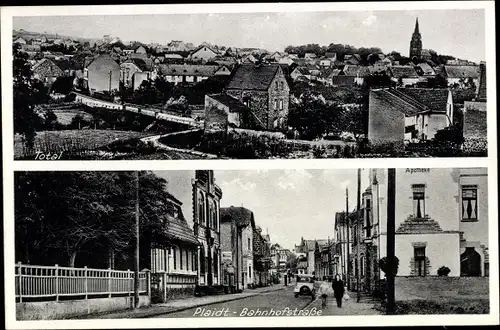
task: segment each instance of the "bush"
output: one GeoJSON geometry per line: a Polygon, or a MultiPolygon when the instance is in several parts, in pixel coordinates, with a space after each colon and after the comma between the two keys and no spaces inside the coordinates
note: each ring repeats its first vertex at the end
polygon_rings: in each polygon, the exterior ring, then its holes
{"type": "Polygon", "coordinates": [[[387,257],[384,257],[379,260],[379,265],[381,270],[386,274],[391,274],[396,277],[398,271],[399,263],[399,259],[395,256],[392,265],[391,263],[387,257]]]}
{"type": "Polygon", "coordinates": [[[450,268],[446,267],[447,266],[443,266],[441,267],[437,270],[437,274],[440,276],[448,276],[448,275],[450,272],[451,271],[450,268]]]}

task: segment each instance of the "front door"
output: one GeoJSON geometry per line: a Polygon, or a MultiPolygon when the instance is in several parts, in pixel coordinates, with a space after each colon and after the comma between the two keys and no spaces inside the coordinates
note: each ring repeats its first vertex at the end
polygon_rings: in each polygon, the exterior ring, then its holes
{"type": "Polygon", "coordinates": [[[465,251],[461,256],[461,276],[481,276],[481,257],[479,253],[475,251],[474,247],[467,247],[465,251]]]}

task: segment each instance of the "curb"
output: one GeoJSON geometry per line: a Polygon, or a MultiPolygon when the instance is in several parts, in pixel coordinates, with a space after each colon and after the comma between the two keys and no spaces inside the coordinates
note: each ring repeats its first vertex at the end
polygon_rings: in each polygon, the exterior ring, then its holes
{"type": "MultiPolygon", "coordinates": [[[[200,304],[191,306],[181,307],[166,311],[160,311],[160,310],[148,312],[145,310],[149,308],[147,307],[145,309],[143,315],[138,315],[131,317],[123,318],[126,319],[130,318],[132,319],[136,318],[138,319],[167,314],[170,314],[187,310],[194,308],[205,306],[232,301],[239,300],[271,292],[273,292],[285,289],[285,287],[280,287],[280,288],[263,292],[253,294],[241,297],[232,298],[225,300],[214,301],[200,304]]],[[[88,315],[84,315],[73,317],[67,319],[95,319],[91,316],[97,316],[100,314],[88,315]],[[84,317],[89,315],[89,318],[84,317]]],[[[126,309],[124,310],[119,310],[103,314],[101,315],[111,315],[115,313],[124,313],[130,310],[126,309]]],[[[155,307],[149,307],[153,309],[155,307]]]]}

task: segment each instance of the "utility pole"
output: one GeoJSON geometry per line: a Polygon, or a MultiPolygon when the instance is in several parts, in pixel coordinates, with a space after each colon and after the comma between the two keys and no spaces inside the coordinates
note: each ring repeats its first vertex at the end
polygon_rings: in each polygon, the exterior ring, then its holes
{"type": "Polygon", "coordinates": [[[134,308],[139,308],[139,171],[136,171],[135,186],[136,193],[135,212],[135,267],[134,272],[135,270],[134,279],[134,308]]]}
{"type": "Polygon", "coordinates": [[[350,236],[349,227],[350,223],[349,218],[348,195],[348,188],[346,188],[346,216],[345,220],[346,232],[346,236],[347,240],[346,245],[347,243],[346,254],[346,282],[347,288],[350,289],[350,236]]]}
{"type": "Polygon", "coordinates": [[[360,302],[361,292],[361,284],[360,286],[361,278],[361,262],[360,258],[361,240],[361,232],[362,234],[361,228],[360,213],[361,203],[360,198],[361,200],[361,170],[362,169],[358,168],[357,177],[357,210],[356,215],[357,225],[356,230],[357,228],[357,243],[356,241],[357,250],[357,302],[360,302]]]}
{"type": "Polygon", "coordinates": [[[387,253],[388,271],[386,272],[387,284],[387,308],[386,313],[390,315],[394,314],[395,300],[395,275],[393,272],[395,261],[395,193],[396,177],[394,168],[389,168],[388,171],[387,216],[387,253]]]}

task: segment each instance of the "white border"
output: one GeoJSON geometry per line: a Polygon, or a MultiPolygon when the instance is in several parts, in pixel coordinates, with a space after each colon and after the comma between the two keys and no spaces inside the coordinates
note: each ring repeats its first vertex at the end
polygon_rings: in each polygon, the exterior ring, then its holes
{"type": "MultiPolygon", "coordinates": [[[[112,6],[18,7],[1,7],[2,97],[3,141],[4,207],[4,247],[14,247],[14,235],[13,170],[116,170],[239,169],[267,168],[272,169],[313,168],[324,168],[417,167],[489,167],[489,247],[491,260],[498,261],[498,223],[493,220],[498,218],[496,115],[495,17],[493,1],[447,1],[443,2],[337,3],[237,4],[143,5],[112,6]],[[485,9],[486,48],[488,103],[488,144],[489,150],[487,158],[472,158],[368,159],[296,160],[231,160],[127,161],[61,161],[55,162],[13,161],[12,92],[12,45],[11,36],[13,16],[78,15],[129,15],[153,14],[271,12],[403,10],[422,10],[427,9],[485,9]]],[[[435,315],[375,316],[296,317],[292,319],[288,317],[236,318],[135,319],[115,320],[15,321],[15,308],[13,302],[14,275],[14,249],[5,249],[5,301],[6,329],[19,329],[51,328],[55,329],[106,328],[201,327],[252,327],[285,326],[303,324],[311,326],[402,325],[475,325],[498,324],[498,263],[490,263],[490,315],[464,315],[442,316],[435,315]]]]}

